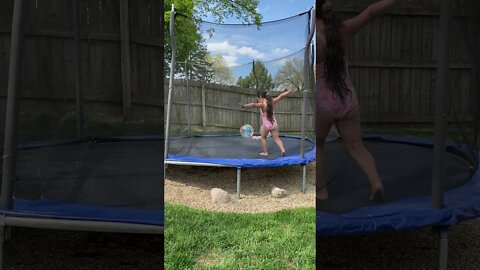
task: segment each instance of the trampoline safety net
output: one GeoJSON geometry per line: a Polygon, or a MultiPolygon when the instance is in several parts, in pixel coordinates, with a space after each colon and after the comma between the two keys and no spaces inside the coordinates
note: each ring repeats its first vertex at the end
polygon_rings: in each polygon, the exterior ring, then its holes
{"type": "MultiPolygon", "coordinates": [[[[274,114],[278,124],[280,134],[285,143],[290,147],[287,151],[287,155],[301,155],[301,136],[305,136],[305,152],[314,150],[314,122],[313,85],[311,74],[313,70],[313,63],[311,57],[312,44],[307,44],[312,15],[308,12],[277,21],[265,22],[260,25],[238,24],[219,24],[201,21],[183,15],[179,9],[175,21],[175,36],[177,56],[175,60],[171,107],[169,123],[170,130],[169,134],[170,138],[167,158],[177,156],[188,157],[190,161],[202,162],[201,157],[224,159],[263,159],[258,153],[262,150],[259,138],[262,121],[259,109],[242,108],[240,104],[255,103],[261,92],[267,92],[274,97],[279,96],[287,87],[294,90],[274,106],[274,114]],[[242,125],[250,124],[254,130],[254,138],[242,138],[239,131],[242,125]],[[197,28],[196,37],[185,30],[186,24],[197,28]],[[199,40],[198,45],[188,48],[192,39],[199,40]]],[[[280,157],[280,151],[269,135],[267,141],[270,155],[267,159],[276,159],[280,157]]],[[[166,59],[170,59],[172,48],[166,46],[166,59]]],[[[168,92],[164,92],[167,101],[168,92]]],[[[166,67],[172,68],[167,62],[166,67]]]]}
{"type": "MultiPolygon", "coordinates": [[[[426,10],[440,10],[439,2],[432,2],[415,5],[400,3],[378,18],[354,37],[348,49],[349,72],[359,101],[362,129],[365,145],[373,157],[385,191],[385,199],[382,203],[370,201],[371,188],[366,175],[339,140],[325,143],[324,185],[316,185],[317,190],[328,191],[328,200],[317,199],[317,236],[366,233],[384,230],[401,230],[425,227],[450,225],[480,216],[480,186],[479,159],[480,117],[479,58],[478,4],[473,1],[451,1],[452,15],[450,26],[449,46],[444,51],[440,50],[442,31],[439,14],[415,16],[414,12],[422,13],[426,10]],[[447,56],[446,76],[438,75],[439,58],[447,56]],[[446,138],[445,148],[434,148],[434,143],[442,137],[446,138]],[[442,130],[439,120],[445,120],[446,128],[442,130]],[[412,11],[407,14],[400,14],[405,7],[412,11]],[[444,176],[443,184],[434,184],[444,176]],[[434,170],[434,163],[439,165],[438,170],[434,170]],[[440,106],[444,101],[445,107],[440,106]]],[[[365,4],[354,1],[337,4],[338,15],[343,19],[352,18],[351,8],[359,12],[365,8],[365,4]]],[[[317,170],[317,184],[320,177],[317,170]]]]}
{"type": "MultiPolygon", "coordinates": [[[[25,38],[24,59],[19,107],[18,129],[13,131],[18,137],[16,168],[13,190],[13,206],[9,211],[11,215],[20,215],[155,225],[163,225],[163,208],[164,172],[162,159],[164,153],[163,96],[160,77],[163,57],[158,42],[163,32],[158,21],[159,4],[145,3],[152,6],[148,10],[140,5],[129,5],[131,22],[146,21],[142,24],[132,23],[130,41],[122,44],[119,33],[119,4],[107,9],[88,3],[77,6],[80,17],[78,22],[72,21],[74,8],[70,5],[27,2],[28,15],[26,23],[32,31],[53,33],[53,36],[29,35],[25,38]],[[75,23],[79,24],[81,34],[77,40],[54,37],[60,28],[69,31],[75,36],[75,23]],[[66,16],[54,21],[46,18],[50,13],[44,11],[49,8],[66,16]],[[117,37],[112,40],[97,38],[85,38],[83,32],[90,34],[94,32],[102,36],[117,37]],[[121,61],[128,54],[131,62],[121,61]],[[117,18],[108,21],[102,18],[117,18]]],[[[6,80],[1,80],[1,118],[5,118],[6,92],[6,80]]],[[[1,74],[8,74],[5,54],[1,54],[1,74]]],[[[7,42],[0,42],[0,51],[6,51],[7,42]]]]}

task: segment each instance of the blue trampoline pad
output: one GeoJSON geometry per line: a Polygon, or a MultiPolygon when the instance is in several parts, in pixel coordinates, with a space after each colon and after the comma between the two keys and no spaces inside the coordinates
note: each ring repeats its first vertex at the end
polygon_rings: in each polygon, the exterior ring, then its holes
{"type": "Polygon", "coordinates": [[[163,200],[164,184],[164,169],[163,156],[164,142],[163,138],[143,137],[133,137],[129,138],[89,138],[79,141],[71,141],[53,144],[41,143],[20,145],[17,156],[17,177],[14,184],[14,201],[13,208],[4,212],[11,216],[20,216],[99,221],[104,221],[153,225],[163,225],[163,218],[164,204],[163,200]]]}
{"type": "Polygon", "coordinates": [[[431,195],[433,148],[432,140],[421,138],[394,136],[370,136],[365,138],[365,144],[374,157],[380,175],[384,184],[386,201],[382,203],[369,202],[370,187],[367,178],[348,154],[343,146],[338,141],[326,144],[326,172],[328,184],[329,199],[325,201],[317,200],[317,236],[323,236],[361,234],[387,230],[402,230],[434,226],[450,225],[480,216],[480,190],[479,155],[478,150],[472,150],[461,144],[449,143],[445,161],[446,181],[445,185],[446,191],[444,201],[445,207],[441,209],[432,208],[431,195]]]}
{"type": "Polygon", "coordinates": [[[10,216],[60,219],[109,222],[115,222],[150,225],[164,226],[164,214],[163,210],[132,209],[119,207],[109,207],[77,204],[61,203],[56,201],[43,199],[35,201],[17,200],[14,201],[13,209],[9,211],[0,211],[1,212],[10,216]]]}
{"type": "Polygon", "coordinates": [[[267,139],[269,155],[268,157],[264,157],[258,154],[262,151],[261,141],[258,139],[244,138],[239,135],[214,135],[212,136],[201,136],[177,137],[170,140],[168,156],[165,163],[204,163],[208,164],[247,168],[248,167],[271,167],[295,165],[304,165],[315,161],[315,143],[308,139],[304,139],[304,157],[301,156],[301,147],[302,141],[301,137],[295,136],[280,136],[286,150],[286,156],[282,157],[279,149],[271,137],[267,139]]]}

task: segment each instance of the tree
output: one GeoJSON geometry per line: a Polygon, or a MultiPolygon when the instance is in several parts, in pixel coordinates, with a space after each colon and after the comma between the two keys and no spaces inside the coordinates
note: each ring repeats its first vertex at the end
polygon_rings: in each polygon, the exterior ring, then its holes
{"type": "Polygon", "coordinates": [[[282,85],[286,87],[294,88],[299,91],[303,91],[305,89],[304,74],[304,64],[303,60],[299,59],[288,59],[285,63],[280,69],[275,79],[275,83],[278,85],[282,85]]]}
{"type": "MultiPolygon", "coordinates": [[[[198,30],[198,19],[202,16],[208,14],[213,15],[215,22],[221,23],[226,18],[234,16],[241,19],[246,23],[253,23],[260,24],[261,16],[256,11],[258,4],[258,0],[179,0],[175,0],[175,8],[176,12],[182,14],[176,16],[174,27],[177,53],[176,60],[179,63],[185,62],[189,57],[201,55],[205,56],[206,49],[201,36],[198,30]]],[[[171,57],[170,40],[169,31],[172,0],[165,0],[165,12],[161,14],[161,19],[164,23],[165,42],[164,55],[166,74],[169,75],[169,64],[171,57]]],[[[176,68],[179,72],[183,72],[184,67],[180,64],[176,64],[176,68]]],[[[206,58],[196,59],[196,62],[206,61],[206,58]]]]}
{"type": "Polygon", "coordinates": [[[197,0],[197,7],[198,14],[209,14],[213,15],[216,19],[216,23],[223,23],[225,18],[236,16],[235,17],[242,20],[243,22],[252,24],[254,23],[258,25],[261,23],[262,16],[257,13],[257,9],[259,0],[197,0]]]}
{"type": "Polygon", "coordinates": [[[193,80],[199,81],[212,82],[214,75],[214,70],[212,65],[209,60],[211,57],[207,49],[203,46],[199,46],[196,51],[192,52],[192,53],[186,63],[182,63],[181,68],[176,69],[180,71],[185,71],[184,68],[186,68],[188,73],[188,79],[193,80]]]}
{"type": "Polygon", "coordinates": [[[213,77],[211,82],[221,84],[229,85],[234,84],[234,80],[233,75],[231,70],[225,63],[224,59],[221,55],[217,55],[213,57],[209,55],[208,60],[211,64],[211,66],[213,70],[213,77]]]}
{"type": "MultiPolygon", "coordinates": [[[[175,1],[175,11],[183,15],[176,15],[174,27],[176,51],[176,63],[175,70],[182,73],[184,72],[184,63],[190,56],[196,53],[202,54],[201,42],[202,38],[197,30],[198,28],[194,20],[189,18],[193,17],[194,4],[193,0],[182,0],[180,1],[175,1]]],[[[166,73],[169,77],[170,69],[170,60],[172,55],[171,48],[170,27],[171,5],[173,0],[166,0],[165,4],[164,21],[165,29],[165,47],[164,58],[166,73]]]]}
{"type": "Polygon", "coordinates": [[[237,85],[241,87],[248,88],[257,89],[257,85],[259,91],[263,91],[271,89],[275,87],[271,74],[268,73],[268,71],[263,63],[259,61],[255,61],[251,71],[246,77],[239,77],[238,82],[237,80],[237,85]]]}

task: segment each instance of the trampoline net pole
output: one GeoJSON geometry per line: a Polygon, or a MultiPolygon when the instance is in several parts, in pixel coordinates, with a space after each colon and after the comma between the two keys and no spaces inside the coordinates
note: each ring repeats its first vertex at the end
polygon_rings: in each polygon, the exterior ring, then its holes
{"type": "Polygon", "coordinates": [[[435,137],[433,165],[432,186],[432,205],[436,208],[443,208],[443,201],[445,181],[445,168],[444,164],[446,147],[445,139],[446,135],[446,117],[447,113],[446,108],[448,85],[449,59],[449,32],[451,16],[451,0],[440,0],[440,16],[439,29],[440,33],[439,40],[439,57],[437,63],[435,106],[435,137]]]}
{"type": "Polygon", "coordinates": [[[165,128],[165,139],[164,160],[168,157],[170,130],[170,119],[171,107],[173,87],[175,68],[176,48],[174,31],[175,11],[174,4],[172,4],[171,12],[170,17],[170,28],[171,48],[172,54],[170,70],[169,88],[168,92],[167,105],[166,119],[165,128]]]}
{"type": "Polygon", "coordinates": [[[19,106],[20,94],[20,85],[23,44],[23,32],[22,34],[25,0],[16,0],[14,4],[11,39],[11,49],[8,80],[7,99],[5,130],[5,137],[4,146],[2,176],[0,207],[5,210],[11,209],[13,202],[13,186],[16,176],[17,137],[18,127],[19,106]]]}
{"type": "MultiPolygon", "coordinates": [[[[259,88],[259,84],[258,79],[256,74],[255,63],[255,59],[253,59],[252,64],[252,72],[254,76],[255,81],[255,85],[256,93],[257,98],[259,98],[261,94],[259,88]]],[[[258,124],[259,122],[258,128],[260,134],[262,123],[263,123],[262,118],[262,111],[263,110],[259,109],[259,113],[258,124]]]]}
{"type": "Polygon", "coordinates": [[[307,95],[305,90],[303,93],[302,118],[301,121],[301,137],[300,154],[303,159],[305,152],[305,143],[306,125],[306,113],[307,95]]]}
{"type": "Polygon", "coordinates": [[[192,103],[191,92],[189,86],[189,74],[188,65],[189,63],[192,64],[190,60],[189,62],[190,57],[190,55],[185,62],[185,80],[186,86],[185,84],[186,90],[188,107],[187,118],[187,122],[188,134],[191,135],[191,125],[192,119],[191,121],[192,113],[192,103]]]}
{"type": "Polygon", "coordinates": [[[311,93],[312,96],[310,100],[313,116],[311,121],[312,127],[311,125],[312,131],[312,136],[314,140],[316,137],[315,120],[316,104],[315,97],[316,85],[315,64],[315,46],[312,42],[311,47],[311,51],[310,56],[311,54],[310,79],[310,83],[309,81],[312,90],[311,93]]]}
{"type": "Polygon", "coordinates": [[[306,123],[306,117],[307,95],[309,87],[309,76],[310,60],[309,62],[310,56],[310,52],[309,48],[315,31],[315,20],[312,20],[312,14],[315,14],[315,6],[309,14],[308,27],[309,34],[305,48],[304,55],[304,88],[303,95],[301,127],[301,137],[300,154],[302,158],[304,158],[305,152],[305,145],[306,123]]]}

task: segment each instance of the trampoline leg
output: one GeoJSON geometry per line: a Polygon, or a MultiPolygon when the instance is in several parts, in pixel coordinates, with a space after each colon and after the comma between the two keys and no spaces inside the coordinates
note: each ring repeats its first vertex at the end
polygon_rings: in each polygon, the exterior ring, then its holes
{"type": "Polygon", "coordinates": [[[237,169],[237,189],[236,198],[239,199],[240,199],[240,195],[241,183],[241,169],[239,166],[237,169]]]}
{"type": "Polygon", "coordinates": [[[306,169],[306,165],[302,165],[303,173],[302,172],[302,177],[301,192],[305,193],[306,187],[306,174],[307,170],[306,169]]]}
{"type": "Polygon", "coordinates": [[[438,229],[439,235],[439,270],[447,270],[448,262],[448,228],[440,228],[438,229]]]}
{"type": "Polygon", "coordinates": [[[0,224],[0,270],[3,270],[4,268],[4,254],[5,236],[5,232],[6,228],[5,223],[5,216],[0,216],[1,221],[0,222],[3,224],[0,224]]]}
{"type": "Polygon", "coordinates": [[[11,233],[12,227],[5,227],[5,238],[4,236],[5,241],[9,241],[11,238],[11,233]]]}

